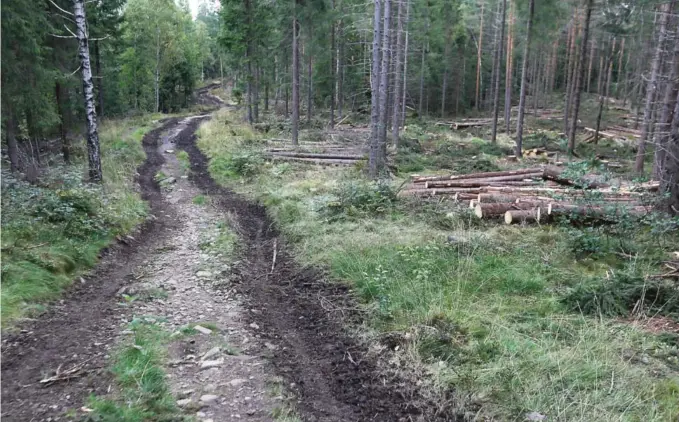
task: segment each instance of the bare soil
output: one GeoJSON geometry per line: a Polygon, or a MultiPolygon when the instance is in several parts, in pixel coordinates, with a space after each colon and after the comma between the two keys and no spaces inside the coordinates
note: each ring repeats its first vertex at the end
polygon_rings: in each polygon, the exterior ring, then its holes
{"type": "MultiPolygon", "coordinates": [[[[195,145],[195,132],[203,117],[167,120],[143,139],[147,160],[139,170],[139,182],[144,198],[150,202],[153,217],[131,239],[108,250],[85,283],[76,282],[71,290],[43,316],[20,327],[21,332],[2,338],[2,418],[7,421],[65,420],[68,409],[79,409],[91,394],[106,395],[114,384],[107,370],[110,350],[118,343],[133,312],[143,311],[168,318],[173,328],[199,320],[216,322],[219,337],[205,337],[172,344],[169,373],[173,391],[199,404],[187,409],[200,418],[219,420],[271,420],[270,411],[274,405],[265,390],[274,376],[280,376],[296,398],[296,408],[304,421],[367,421],[454,420],[452,416],[438,414],[438,406],[423,399],[412,382],[384,372],[385,357],[351,335],[345,326],[360,323],[361,317],[348,286],[328,281],[321,269],[300,267],[287,251],[286,244],[263,207],[217,185],[207,172],[207,159],[195,145]],[[203,230],[222,217],[229,219],[238,232],[242,245],[240,263],[212,280],[204,280],[195,273],[200,267],[200,237],[203,230]],[[177,168],[176,160],[168,164],[162,155],[170,140],[189,154],[191,165],[189,180],[180,179],[170,192],[162,192],[153,178],[159,170],[174,172],[177,168]],[[169,292],[168,298],[133,307],[120,306],[120,291],[135,282],[143,268],[153,274],[148,282],[169,292]],[[234,356],[227,356],[216,371],[200,371],[200,356],[216,344],[215,338],[237,346],[241,351],[234,356]],[[45,387],[38,382],[58,369],[64,370],[83,364],[82,376],[45,387]],[[199,191],[209,196],[212,206],[200,210],[189,202],[199,191]],[[198,397],[215,392],[218,399],[209,406],[203,406],[198,397]],[[168,275],[176,277],[170,287],[168,275]]],[[[214,104],[220,100],[206,96],[209,87],[199,93],[204,104],[214,104]]],[[[220,264],[208,256],[202,263],[220,264]]]]}

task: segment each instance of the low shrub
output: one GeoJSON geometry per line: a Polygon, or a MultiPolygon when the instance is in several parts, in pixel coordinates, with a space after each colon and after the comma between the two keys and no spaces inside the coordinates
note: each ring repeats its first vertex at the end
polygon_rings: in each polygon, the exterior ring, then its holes
{"type": "Polygon", "coordinates": [[[227,179],[243,177],[248,178],[258,174],[264,162],[260,154],[252,152],[242,152],[229,155],[225,155],[216,157],[210,161],[209,169],[210,173],[227,179]]]}
{"type": "Polygon", "coordinates": [[[567,295],[561,301],[573,311],[591,315],[620,316],[629,315],[631,311],[666,315],[679,313],[679,291],[670,281],[659,279],[647,279],[642,276],[625,272],[619,272],[608,278],[598,278],[581,282],[569,291],[567,295]]]}
{"type": "Polygon", "coordinates": [[[326,203],[322,210],[326,215],[332,218],[337,218],[341,216],[348,217],[362,215],[382,215],[392,208],[397,199],[395,191],[387,183],[381,182],[367,182],[354,180],[341,183],[332,193],[332,199],[326,203]]]}

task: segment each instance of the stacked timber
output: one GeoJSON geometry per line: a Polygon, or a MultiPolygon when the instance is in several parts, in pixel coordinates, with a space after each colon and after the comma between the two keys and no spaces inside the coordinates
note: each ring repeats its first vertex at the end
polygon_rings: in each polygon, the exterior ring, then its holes
{"type": "Polygon", "coordinates": [[[305,145],[305,147],[320,150],[320,152],[313,152],[299,148],[272,147],[266,151],[266,155],[271,159],[275,161],[288,161],[327,166],[339,166],[354,165],[360,161],[365,159],[366,155],[362,153],[362,148],[342,145],[320,145],[316,144],[305,145]]]}
{"type": "Polygon", "coordinates": [[[449,126],[451,129],[456,130],[475,127],[479,127],[486,126],[492,124],[492,119],[486,118],[468,118],[466,119],[462,119],[451,122],[439,122],[435,124],[438,126],[449,126]]]}
{"type": "Polygon", "coordinates": [[[584,219],[604,221],[612,220],[627,214],[645,214],[648,210],[640,204],[647,193],[659,189],[656,182],[634,185],[624,185],[613,188],[591,176],[574,180],[566,177],[560,169],[554,167],[532,168],[458,175],[430,176],[413,176],[411,185],[400,193],[401,196],[431,197],[442,196],[461,202],[467,203],[477,217],[483,219],[502,218],[508,224],[548,221],[556,216],[577,216],[584,219]],[[593,198],[597,205],[592,205],[593,198]]]}

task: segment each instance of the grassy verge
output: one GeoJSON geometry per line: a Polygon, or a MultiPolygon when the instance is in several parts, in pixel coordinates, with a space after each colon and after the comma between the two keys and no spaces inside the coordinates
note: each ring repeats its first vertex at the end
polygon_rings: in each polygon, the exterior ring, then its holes
{"type": "MultiPolygon", "coordinates": [[[[467,210],[445,202],[436,204],[397,200],[392,191],[398,180],[387,186],[367,183],[356,169],[325,169],[267,162],[262,158],[258,134],[238,123],[238,117],[223,112],[199,129],[199,146],[210,158],[210,171],[217,181],[264,203],[305,263],[329,266],[336,279],[350,281],[371,311],[369,324],[379,333],[399,334],[403,358],[428,372],[432,391],[454,391],[458,404],[487,418],[502,420],[523,420],[530,411],[549,416],[549,420],[588,421],[594,420],[669,421],[679,417],[679,368],[677,336],[649,333],[624,320],[640,302],[643,313],[677,319],[677,290],[652,287],[647,276],[656,272],[660,263],[677,240],[676,226],[626,224],[600,228],[579,227],[569,224],[539,227],[508,227],[473,220],[467,210]],[[654,300],[643,300],[649,291],[654,300]]],[[[399,154],[400,171],[441,170],[441,163],[456,157],[463,163],[481,158],[493,166],[503,166],[496,148],[479,139],[454,139],[449,133],[424,142],[439,149],[431,154],[412,147],[399,154]],[[420,160],[417,168],[407,166],[420,160]]]]}
{"type": "Polygon", "coordinates": [[[139,422],[153,420],[183,420],[170,390],[163,367],[166,351],[166,346],[170,341],[170,334],[157,325],[152,317],[132,320],[129,328],[133,333],[133,338],[121,347],[114,357],[112,370],[120,391],[115,397],[109,398],[91,397],[88,407],[92,409],[91,420],[117,422],[139,422]]]}
{"type": "Polygon", "coordinates": [[[101,125],[100,136],[104,182],[101,186],[92,186],[82,182],[86,167],[86,152],[77,148],[73,155],[75,163],[69,166],[59,165],[51,168],[38,184],[32,185],[18,180],[3,172],[2,207],[2,268],[1,313],[3,329],[19,318],[42,312],[44,302],[56,298],[71,281],[96,263],[99,251],[117,236],[128,232],[142,221],[147,213],[147,207],[138,194],[134,177],[137,168],[146,158],[141,143],[144,134],[152,127],[154,115],[141,118],[107,121],[101,125]]]}

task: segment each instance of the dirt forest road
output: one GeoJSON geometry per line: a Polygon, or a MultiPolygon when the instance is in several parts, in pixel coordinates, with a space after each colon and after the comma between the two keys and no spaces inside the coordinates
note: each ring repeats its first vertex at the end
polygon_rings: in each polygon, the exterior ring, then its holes
{"type": "MultiPolygon", "coordinates": [[[[274,420],[270,411],[278,404],[269,392],[272,379],[279,379],[290,392],[302,421],[422,421],[452,419],[436,413],[418,394],[411,383],[384,374],[379,355],[346,332],[345,324],[357,321],[353,300],[346,287],[326,280],[321,269],[300,267],[286,250],[286,246],[264,208],[216,184],[207,172],[207,159],[196,146],[196,129],[210,114],[182,118],[170,118],[143,139],[147,160],[138,170],[141,193],[149,203],[153,217],[135,233],[105,253],[99,265],[42,316],[2,339],[2,421],[49,421],[83,419],[86,415],[80,409],[91,395],[103,396],[115,391],[115,384],[109,371],[111,354],[127,334],[126,327],[135,315],[161,316],[172,331],[196,321],[213,321],[221,339],[239,350],[237,355],[212,356],[214,367],[203,372],[204,361],[197,358],[214,349],[214,336],[172,343],[169,350],[168,381],[187,414],[206,421],[274,420]],[[236,263],[219,261],[221,254],[211,255],[201,246],[215,239],[215,230],[225,220],[239,236],[240,252],[236,263]],[[121,303],[121,292],[143,289],[161,289],[167,294],[162,299],[130,304],[121,303]],[[43,386],[39,381],[53,374],[58,368],[65,369],[80,367],[77,377],[43,386]],[[190,171],[185,175],[173,150],[186,150],[190,159],[190,171]],[[172,179],[171,187],[161,187],[154,177],[160,172],[172,179]],[[193,204],[197,194],[208,198],[208,206],[193,204]]],[[[204,89],[198,95],[201,104],[217,105],[220,100],[204,89]]]]}

